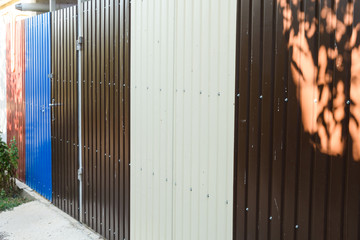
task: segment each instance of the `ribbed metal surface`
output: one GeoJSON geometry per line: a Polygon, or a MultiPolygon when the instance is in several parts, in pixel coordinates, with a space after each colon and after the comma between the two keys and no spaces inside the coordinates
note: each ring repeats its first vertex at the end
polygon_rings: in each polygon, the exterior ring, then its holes
{"type": "Polygon", "coordinates": [[[51,54],[50,50],[51,46],[50,37],[50,13],[46,13],[25,20],[25,96],[26,118],[26,184],[51,201],[52,199],[52,170],[51,147],[51,116],[50,107],[51,79],[47,76],[51,71],[51,54]]]}
{"type": "Polygon", "coordinates": [[[131,184],[131,239],[232,239],[233,192],[234,113],[236,24],[236,1],[199,1],[151,1],[133,1],[131,8],[132,39],[131,50],[131,184]]]}
{"type": "Polygon", "coordinates": [[[268,1],[254,0],[238,2],[236,103],[235,166],[235,239],[359,239],[360,209],[360,200],[359,120],[360,38],[360,1],[268,1]]]}
{"type": "Polygon", "coordinates": [[[85,223],[108,239],[129,239],[129,140],[129,94],[130,90],[129,83],[129,2],[124,0],[108,0],[104,1],[96,0],[83,3],[84,37],[82,70],[83,74],[82,87],[82,129],[84,180],[84,187],[83,204],[84,214],[83,218],[85,223]]]}
{"type": "Polygon", "coordinates": [[[173,133],[174,96],[173,92],[174,80],[174,20],[175,1],[158,1],[156,5],[154,0],[149,1],[134,1],[131,7],[131,129],[131,211],[131,240],[152,239],[172,239],[173,235],[172,227],[173,223],[173,133]]]}
{"type": "Polygon", "coordinates": [[[51,13],[51,39],[52,43],[51,54],[51,66],[53,77],[51,83],[51,103],[55,105],[51,109],[52,159],[52,166],[53,192],[52,199],[54,204],[62,210],[79,220],[79,190],[77,173],[78,171],[78,124],[77,77],[77,63],[76,52],[77,24],[76,7],[72,7],[56,11],[51,13]]]}
{"type": "Polygon", "coordinates": [[[7,83],[6,87],[7,89],[7,143],[9,144],[11,140],[15,137],[19,153],[19,162],[17,174],[19,179],[25,182],[25,34],[24,21],[16,21],[12,24],[7,24],[6,41],[6,51],[7,67],[6,65],[7,83]]]}

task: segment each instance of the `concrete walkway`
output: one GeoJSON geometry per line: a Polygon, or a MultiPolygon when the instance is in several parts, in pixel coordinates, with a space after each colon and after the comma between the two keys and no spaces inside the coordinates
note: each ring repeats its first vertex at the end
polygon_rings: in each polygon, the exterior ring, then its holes
{"type": "Polygon", "coordinates": [[[36,199],[13,209],[13,210],[0,213],[0,240],[40,240],[44,239],[49,240],[55,239],[62,240],[81,240],[104,239],[92,231],[54,206],[48,201],[27,187],[27,186],[20,183],[21,188],[25,188],[23,189],[36,199]]]}

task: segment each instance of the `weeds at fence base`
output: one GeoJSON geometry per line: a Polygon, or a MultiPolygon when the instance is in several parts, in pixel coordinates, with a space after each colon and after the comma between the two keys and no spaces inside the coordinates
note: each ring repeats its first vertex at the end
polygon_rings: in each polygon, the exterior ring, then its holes
{"type": "Polygon", "coordinates": [[[21,191],[24,191],[19,189],[10,194],[5,194],[5,192],[0,192],[0,212],[13,209],[13,208],[18,206],[22,204],[30,201],[31,200],[27,199],[23,196],[22,197],[21,191]]]}

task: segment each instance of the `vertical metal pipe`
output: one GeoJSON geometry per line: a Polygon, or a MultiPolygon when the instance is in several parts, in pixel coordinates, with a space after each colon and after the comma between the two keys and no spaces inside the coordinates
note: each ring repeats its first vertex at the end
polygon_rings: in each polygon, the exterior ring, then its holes
{"type": "Polygon", "coordinates": [[[57,10],[56,9],[56,0],[50,0],[49,2],[49,6],[50,12],[57,10]]]}
{"type": "Polygon", "coordinates": [[[82,163],[82,130],[81,132],[82,126],[81,128],[82,120],[81,122],[82,116],[82,110],[81,106],[82,96],[81,86],[82,78],[82,47],[81,47],[83,35],[83,15],[82,0],[78,0],[78,47],[77,45],[78,51],[78,130],[79,152],[78,150],[79,158],[79,168],[78,172],[79,186],[79,218],[80,222],[83,222],[83,217],[82,194],[82,174],[83,170],[82,163]]]}

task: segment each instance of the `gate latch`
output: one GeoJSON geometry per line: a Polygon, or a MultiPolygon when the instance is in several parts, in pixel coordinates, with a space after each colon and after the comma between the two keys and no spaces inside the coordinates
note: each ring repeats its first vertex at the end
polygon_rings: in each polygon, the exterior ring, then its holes
{"type": "Polygon", "coordinates": [[[61,106],[61,103],[55,103],[55,99],[52,99],[52,103],[48,105],[50,106],[48,107],[61,106]]]}
{"type": "Polygon", "coordinates": [[[83,37],[81,36],[80,36],[77,41],[77,49],[78,51],[82,50],[83,41],[83,37]]]}
{"type": "Polygon", "coordinates": [[[78,171],[78,180],[81,181],[82,180],[83,168],[79,168],[78,171]]]}

